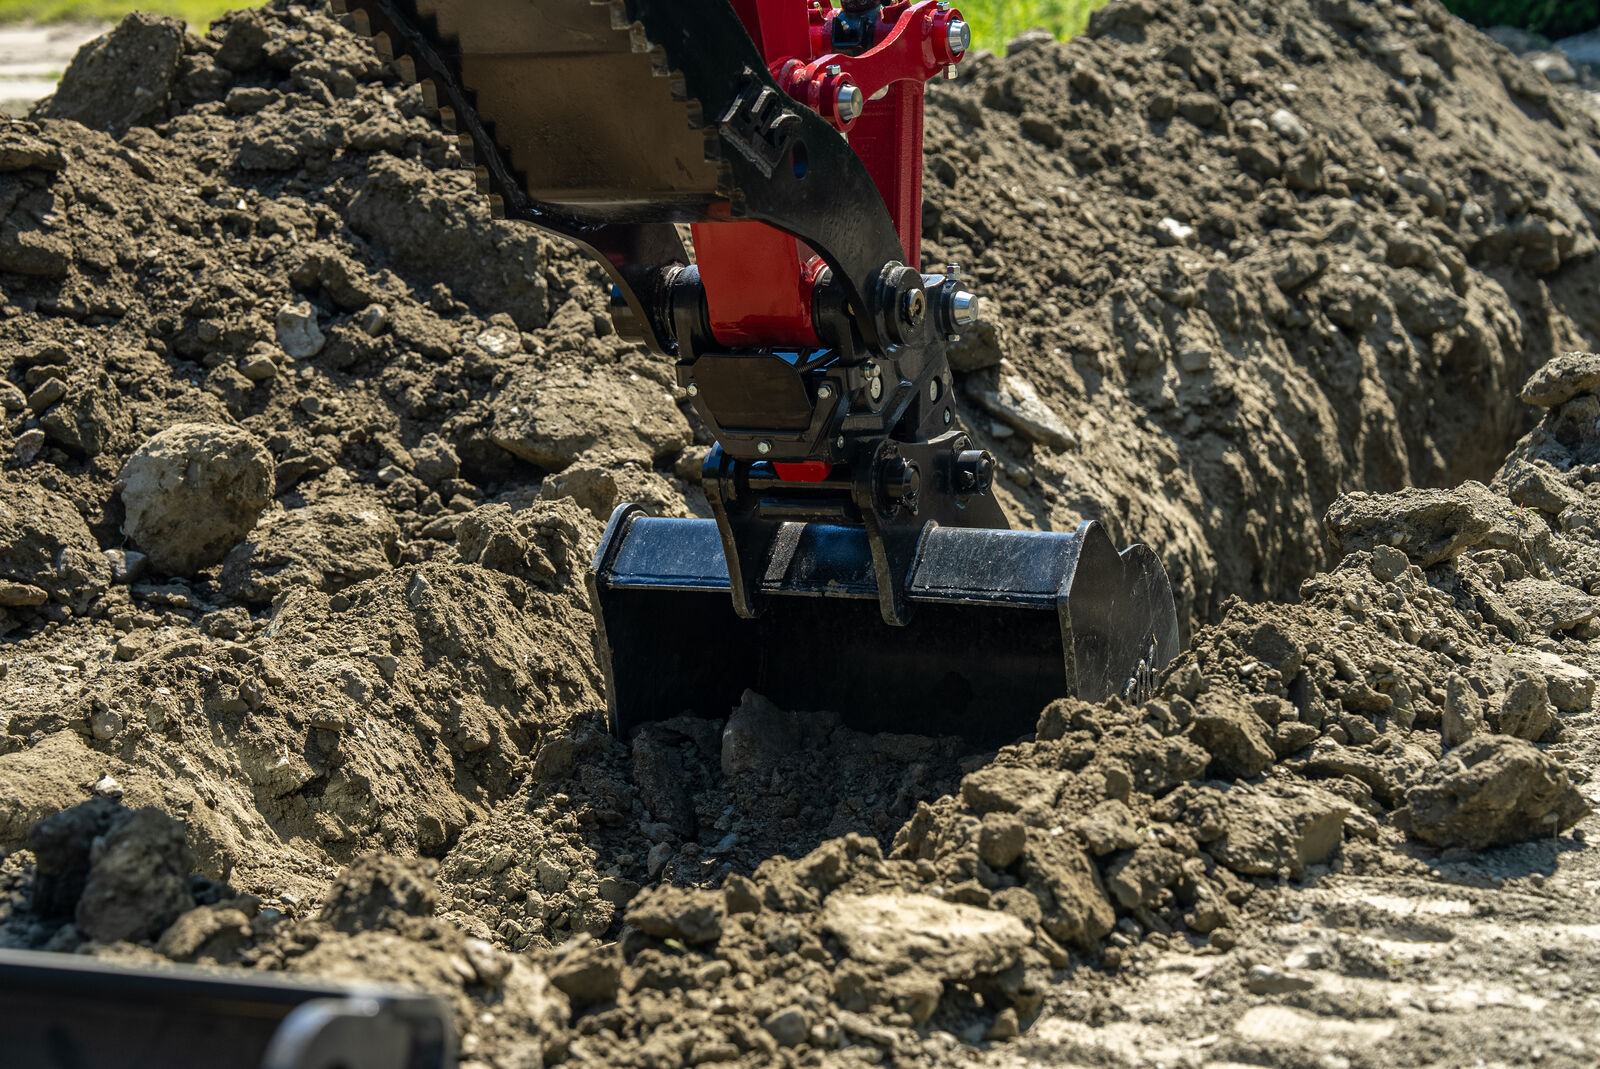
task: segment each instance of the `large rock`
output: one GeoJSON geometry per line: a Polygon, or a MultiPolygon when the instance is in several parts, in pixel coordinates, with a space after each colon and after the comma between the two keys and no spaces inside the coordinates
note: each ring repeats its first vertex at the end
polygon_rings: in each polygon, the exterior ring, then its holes
{"type": "Polygon", "coordinates": [[[991,415],[1002,421],[1029,440],[1050,449],[1065,450],[1076,444],[1076,437],[1062,418],[1039,394],[1032,384],[1007,363],[1002,362],[996,384],[990,388],[975,377],[967,381],[967,394],[991,415]]]}
{"type": "Polygon", "coordinates": [[[430,917],[438,908],[439,892],[434,879],[435,863],[428,861],[375,854],[361,858],[342,870],[330,889],[319,914],[320,920],[345,933],[396,929],[402,927],[409,917],[430,917]]]}
{"type": "Polygon", "coordinates": [[[1600,389],[1600,354],[1570,352],[1552,359],[1532,375],[1523,387],[1521,396],[1524,402],[1546,408],[1555,408],[1581,393],[1590,393],[1600,389]]]}
{"type": "Polygon", "coordinates": [[[1407,794],[1412,834],[1434,846],[1480,849],[1552,836],[1578,822],[1590,809],[1559,763],[1526,741],[1501,735],[1478,735],[1444,756],[1423,782],[1407,794]]]}
{"type": "Polygon", "coordinates": [[[633,900],[628,909],[627,921],[647,934],[662,939],[675,939],[690,943],[715,943],[722,935],[725,912],[724,897],[718,893],[685,889],[664,885],[649,889],[633,900]]]}
{"type": "Polygon", "coordinates": [[[301,509],[286,512],[237,546],[227,555],[220,580],[226,594],[240,601],[265,605],[290,588],[303,587],[330,593],[388,572],[396,559],[400,532],[392,516],[381,504],[361,495],[325,499],[301,509]]]}
{"type": "Polygon", "coordinates": [[[1529,562],[1547,552],[1551,538],[1548,526],[1536,515],[1527,513],[1481,483],[1469,481],[1449,490],[1409,488],[1392,494],[1349,493],[1336,499],[1324,518],[1325,533],[1335,557],[1385,546],[1401,551],[1416,564],[1425,569],[1479,547],[1506,550],[1529,562]]]}
{"type": "Polygon", "coordinates": [[[1055,802],[1066,779],[1063,773],[1017,765],[990,764],[979,769],[962,779],[960,793],[962,802],[979,815],[994,812],[1020,812],[1050,808],[1055,802]]]}
{"type": "Polygon", "coordinates": [[[825,901],[822,928],[837,938],[849,958],[871,965],[914,964],[943,979],[963,980],[1009,968],[1033,938],[1024,923],[1009,914],[948,902],[923,894],[888,893],[868,895],[834,894],[825,901]]]}
{"type": "Polygon", "coordinates": [[[1087,815],[1079,819],[1074,828],[1085,842],[1091,854],[1097,857],[1123,850],[1131,850],[1141,843],[1137,820],[1127,805],[1118,799],[1109,799],[1099,805],[1087,815]]]}
{"type": "Polygon", "coordinates": [[[1446,698],[1441,719],[1441,740],[1446,747],[1458,746],[1484,729],[1485,723],[1483,704],[1467,680],[1459,675],[1453,675],[1446,681],[1446,698]]]}
{"type": "Polygon", "coordinates": [[[46,99],[34,110],[34,117],[75,120],[92,129],[122,137],[132,126],[150,124],[160,119],[176,84],[183,54],[184,24],[178,20],[138,12],[127,15],[115,30],[82,46],[67,69],[54,95],[46,99]]]}
{"type": "Polygon", "coordinates": [[[1340,799],[1315,788],[1282,785],[1248,790],[1235,788],[1223,796],[1221,814],[1222,836],[1206,846],[1211,855],[1224,866],[1244,875],[1274,877],[1284,874],[1299,879],[1307,865],[1323,862],[1341,843],[1348,805],[1340,799]]]}
{"type": "Polygon", "coordinates": [[[460,461],[455,449],[436,434],[427,434],[418,444],[409,450],[414,463],[413,474],[431,487],[455,478],[460,474],[460,461]]]}
{"type": "Polygon", "coordinates": [[[1340,496],[1330,508],[1323,523],[1335,557],[1384,544],[1400,550],[1424,569],[1457,556],[1486,538],[1491,524],[1459,492],[1444,490],[1408,489],[1396,494],[1382,495],[1355,493],[1340,496]]]}
{"type": "Polygon", "coordinates": [[[648,379],[606,369],[584,370],[566,365],[545,373],[531,368],[521,369],[494,400],[493,442],[501,448],[550,472],[565,470],[580,453],[599,450],[649,463],[674,457],[691,442],[689,424],[664,387],[648,379]]]}
{"type": "Polygon", "coordinates": [[[615,1000],[621,982],[622,958],[618,945],[605,946],[585,940],[570,942],[546,968],[551,982],[578,1005],[596,1005],[615,1000]]]}
{"type": "Polygon", "coordinates": [[[1549,701],[1547,686],[1543,679],[1521,675],[1508,687],[1492,725],[1497,733],[1538,742],[1556,723],[1555,711],[1549,701]]]}
{"type": "Polygon", "coordinates": [[[1563,38],[1555,42],[1555,47],[1571,62],[1589,67],[1592,73],[1600,73],[1600,28],[1588,32],[1563,38]]]}
{"type": "Polygon", "coordinates": [[[297,304],[287,304],[280,308],[275,317],[276,338],[281,348],[290,356],[298,360],[314,357],[324,349],[326,338],[319,325],[316,311],[310,303],[302,301],[297,304]]]}
{"type": "Polygon", "coordinates": [[[1540,651],[1531,651],[1530,658],[1535,670],[1544,676],[1548,696],[1551,702],[1560,712],[1567,713],[1585,712],[1589,710],[1595,696],[1597,686],[1595,678],[1589,672],[1569,663],[1556,654],[1540,651]]]}
{"type": "Polygon", "coordinates": [[[208,959],[213,963],[230,964],[253,938],[250,918],[242,909],[213,905],[194,909],[180,916],[162,935],[156,946],[157,952],[171,960],[185,963],[208,959]]]}
{"type": "Polygon", "coordinates": [[[1247,779],[1260,774],[1273,763],[1275,755],[1269,743],[1266,725],[1252,711],[1240,705],[1223,705],[1214,708],[1206,707],[1195,717],[1191,730],[1191,738],[1211,755],[1210,770],[1217,776],[1238,779],[1247,779]]]}
{"type": "Polygon", "coordinates": [[[1115,924],[1116,916],[1101,879],[1099,871],[1076,841],[1066,836],[1056,836],[1043,829],[1029,827],[1022,865],[1027,888],[1037,900],[1041,909],[1043,927],[1057,941],[1088,951],[1093,950],[1115,924]]]}
{"type": "Polygon", "coordinates": [[[41,487],[14,477],[0,477],[0,609],[39,606],[51,601],[81,613],[107,589],[112,571],[80,514],[69,502],[41,487]]]}
{"type": "MultiPolygon", "coordinates": [[[[29,170],[56,172],[66,166],[66,157],[61,148],[42,139],[23,132],[20,125],[14,125],[0,133],[0,173],[10,173],[29,170]]],[[[16,410],[8,406],[8,410],[16,410]]]]}
{"type": "Polygon", "coordinates": [[[1514,504],[1535,509],[1558,518],[1566,509],[1583,503],[1584,495],[1577,489],[1567,483],[1555,469],[1546,463],[1531,462],[1514,455],[1509,458],[1496,481],[1497,487],[1503,483],[1506,494],[1514,504]]]}
{"type": "Polygon", "coordinates": [[[1600,616],[1600,600],[1569,583],[1531,578],[1524,578],[1507,584],[1502,593],[1503,600],[1541,634],[1555,635],[1581,627],[1600,616]]]}
{"type": "Polygon", "coordinates": [[[263,444],[241,429],[221,424],[176,424],[145,442],[123,468],[118,480],[127,515],[124,531],[148,555],[151,567],[172,575],[188,575],[216,563],[254,528],[262,511],[274,495],[273,459],[263,444]]]}
{"type": "Polygon", "coordinates": [[[1182,856],[1152,843],[1146,843],[1130,853],[1113,861],[1106,871],[1105,882],[1107,889],[1125,909],[1152,908],[1159,904],[1161,892],[1178,880],[1182,872],[1182,856]]]}
{"type": "Polygon", "coordinates": [[[1039,1003],[1038,987],[1029,981],[1023,956],[1034,937],[1023,921],[1009,913],[949,902],[927,895],[898,891],[865,895],[837,893],[825,900],[820,927],[838,942],[846,958],[835,971],[834,995],[848,1012],[877,1012],[880,1007],[907,1014],[914,1025],[926,1022],[937,1009],[948,984],[960,984],[981,993],[986,1003],[997,1008],[1010,1003],[1019,1014],[1029,1012],[1039,1003]]]}

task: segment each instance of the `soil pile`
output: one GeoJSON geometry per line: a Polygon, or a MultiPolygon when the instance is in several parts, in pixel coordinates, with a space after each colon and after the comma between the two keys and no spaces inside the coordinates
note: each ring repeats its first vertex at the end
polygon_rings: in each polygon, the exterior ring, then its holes
{"type": "Polygon", "coordinates": [[[1595,120],[1577,91],[1561,87],[1429,2],[1150,3],[1134,0],[1098,12],[1087,37],[1061,46],[1044,35],[1025,35],[1006,57],[971,57],[960,78],[929,96],[929,254],[966,263],[1003,314],[993,333],[955,354],[977,408],[979,435],[1007,461],[1014,516],[1057,529],[1098,517],[1124,541],[1145,540],[1163,554],[1184,606],[1205,621],[1229,595],[1282,597],[1324,563],[1319,517],[1340,491],[1485,480],[1529,422],[1514,393],[1527,374],[1559,351],[1596,345],[1600,307],[1592,281],[1600,196],[1595,120]],[[1055,412],[1074,444],[1061,450],[1014,415],[1025,386],[1055,412]]]}
{"type": "MultiPolygon", "coordinates": [[[[437,871],[388,858],[361,861],[332,887],[319,914],[301,920],[200,876],[185,886],[182,827],[151,808],[131,814],[102,798],[39,823],[29,835],[34,869],[7,863],[15,896],[6,941],[65,950],[143,936],[165,957],[353,976],[359,969],[425,985],[456,998],[472,1048],[497,1061],[533,1044],[548,1059],[640,1066],[748,1059],[762,1065],[850,1045],[927,1065],[960,1059],[956,1043],[1010,1038],[1031,1024],[1060,973],[1091,961],[1116,971],[1175,945],[1232,948],[1261,887],[1414,865],[1415,844],[1471,850],[1559,835],[1589,810],[1550,744],[1573,743],[1564,722],[1592,711],[1599,666],[1600,496],[1589,481],[1599,449],[1600,357],[1574,353],[1546,366],[1523,393],[1548,411],[1490,486],[1342,497],[1328,515],[1333,542],[1349,549],[1336,569],[1306,582],[1298,605],[1252,606],[1236,600],[1170,672],[1161,697],[1140,707],[1059,702],[1044,711],[1035,738],[967,764],[953,791],[931,803],[960,750],[932,739],[856,735],[817,715],[794,717],[751,694],[727,722],[686,719],[647,727],[627,747],[595,727],[545,739],[518,794],[468,831],[437,871]],[[875,795],[841,800],[830,814],[806,804],[828,794],[817,768],[875,795]],[[509,998],[526,1008],[478,1026],[476,1010],[509,998]],[[796,860],[766,854],[852,827],[796,860]],[[173,921],[174,892],[189,910],[173,921]]],[[[1251,973],[1252,991],[1276,983],[1251,973]]]]}
{"type": "Polygon", "coordinates": [[[1600,310],[1592,284],[1600,216],[1600,128],[1536,71],[1428,3],[1153,4],[1124,0],[1070,46],[1029,37],[930,94],[930,262],[961,260],[1006,314],[957,353],[967,422],[1004,460],[1003,494],[1022,523],[1058,528],[1092,515],[1165,554],[1196,637],[1147,706],[1054,704],[1030,740],[975,756],[954,740],[856,733],[823,712],[778,709],[759,695],[615,739],[607,733],[583,574],[605,517],[620,499],[687,516],[705,508],[693,481],[707,442],[662,367],[611,331],[600,270],[556,242],[489,218],[420,96],[321,10],[283,3],[231,16],[203,38],[141,15],[85,51],[34,119],[0,128],[0,456],[0,890],[0,943],[411,982],[451,996],[471,1059],[483,1064],[809,1064],[834,1056],[938,1065],[1025,1029],[1050,999],[1168,953],[1220,953],[1266,929],[1263,910],[1292,884],[1406,870],[1502,844],[1555,837],[1581,819],[1600,611],[1600,310]]]}

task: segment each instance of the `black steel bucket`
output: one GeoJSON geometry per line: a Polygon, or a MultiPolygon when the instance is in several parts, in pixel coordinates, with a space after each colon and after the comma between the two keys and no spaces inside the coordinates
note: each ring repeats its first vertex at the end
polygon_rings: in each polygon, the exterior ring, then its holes
{"type": "Polygon", "coordinates": [[[922,538],[906,588],[912,609],[908,626],[888,626],[881,617],[867,532],[859,527],[787,523],[760,584],[758,618],[742,619],[734,612],[723,546],[714,521],[653,518],[626,504],[613,515],[589,575],[591,596],[598,617],[612,728],[621,735],[641,723],[684,714],[725,717],[748,687],[789,709],[833,711],[856,730],[959,735],[988,744],[1005,743],[1032,731],[1042,709],[1053,699],[1074,694],[1088,700],[1147,693],[1156,675],[1179,651],[1175,604],[1163,566],[1149,549],[1139,544],[1119,554],[1098,524],[1086,523],[1070,534],[929,526],[922,538]]]}

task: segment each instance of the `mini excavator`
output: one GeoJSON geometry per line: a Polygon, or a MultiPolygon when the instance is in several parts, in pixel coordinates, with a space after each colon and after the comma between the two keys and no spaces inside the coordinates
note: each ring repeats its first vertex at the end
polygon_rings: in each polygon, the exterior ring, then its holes
{"type": "Polygon", "coordinates": [[[454,131],[497,215],[543,228],[587,248],[610,273],[616,327],[666,359],[715,442],[701,480],[714,520],[659,519],[626,504],[612,517],[590,574],[614,729],[691,712],[720,717],[751,687],[786,708],[835,710],[856,728],[1008,739],[1030,730],[1041,708],[1055,697],[1140,696],[1179,649],[1173,594],[1159,559],[1143,545],[1118,553],[1098,523],[1067,533],[1011,532],[993,493],[997,463],[960,424],[946,346],[974,324],[979,305],[957,266],[922,272],[923,107],[927,81],[951,73],[970,48],[971,29],[950,0],[613,0],[336,0],[454,131]],[[677,224],[690,226],[692,260],[677,224]]]}

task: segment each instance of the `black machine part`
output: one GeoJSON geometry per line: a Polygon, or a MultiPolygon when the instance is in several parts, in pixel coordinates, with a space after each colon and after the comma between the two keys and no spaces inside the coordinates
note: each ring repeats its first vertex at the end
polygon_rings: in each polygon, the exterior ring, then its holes
{"type": "Polygon", "coordinates": [[[332,983],[300,983],[182,967],[141,970],[63,955],[0,950],[0,1064],[10,1069],[431,1069],[453,1069],[457,1056],[452,1012],[436,997],[369,986],[344,988],[332,983]]]}
{"type": "MultiPolygon", "coordinates": [[[[1177,651],[1176,611],[1159,559],[1141,546],[1119,556],[1099,529],[1042,536],[1009,533],[992,485],[997,463],[959,428],[945,344],[972,316],[957,274],[925,275],[909,263],[885,202],[850,143],[816,112],[782,92],[730,0],[335,0],[421,90],[474,164],[481,188],[501,215],[555,232],[589,249],[611,274],[619,328],[674,362],[678,381],[717,440],[702,475],[714,519],[663,527],[620,512],[591,576],[601,627],[615,729],[687,711],[722,717],[739,698],[740,678],[790,708],[831,709],[890,730],[943,730],[999,736],[1027,731],[1042,704],[1062,695],[1142,694],[1177,651]],[[673,224],[758,221],[799,239],[828,265],[813,294],[817,348],[722,345],[710,330],[706,293],[673,224]],[[821,482],[788,479],[778,464],[826,467],[821,482]],[[949,715],[919,727],[916,710],[937,707],[949,715]]],[[[835,29],[864,33],[880,5],[850,2],[835,29]]]]}
{"type": "Polygon", "coordinates": [[[1179,638],[1170,584],[1158,559],[1143,545],[1118,553],[1099,524],[1085,523],[1069,535],[928,525],[913,550],[906,587],[909,612],[904,625],[889,625],[880,614],[873,548],[864,528],[842,524],[780,522],[754,586],[761,599],[761,613],[743,618],[733,611],[726,560],[715,525],[705,521],[651,518],[634,505],[618,509],[599,547],[591,575],[591,597],[601,621],[602,655],[613,727],[624,733],[641,723],[683,714],[726,715],[749,687],[789,709],[835,711],[858,730],[960,735],[979,743],[1002,744],[1031,731],[1044,705],[1069,693],[1093,702],[1115,695],[1136,699],[1148,695],[1157,672],[1177,654],[1179,638]]]}

